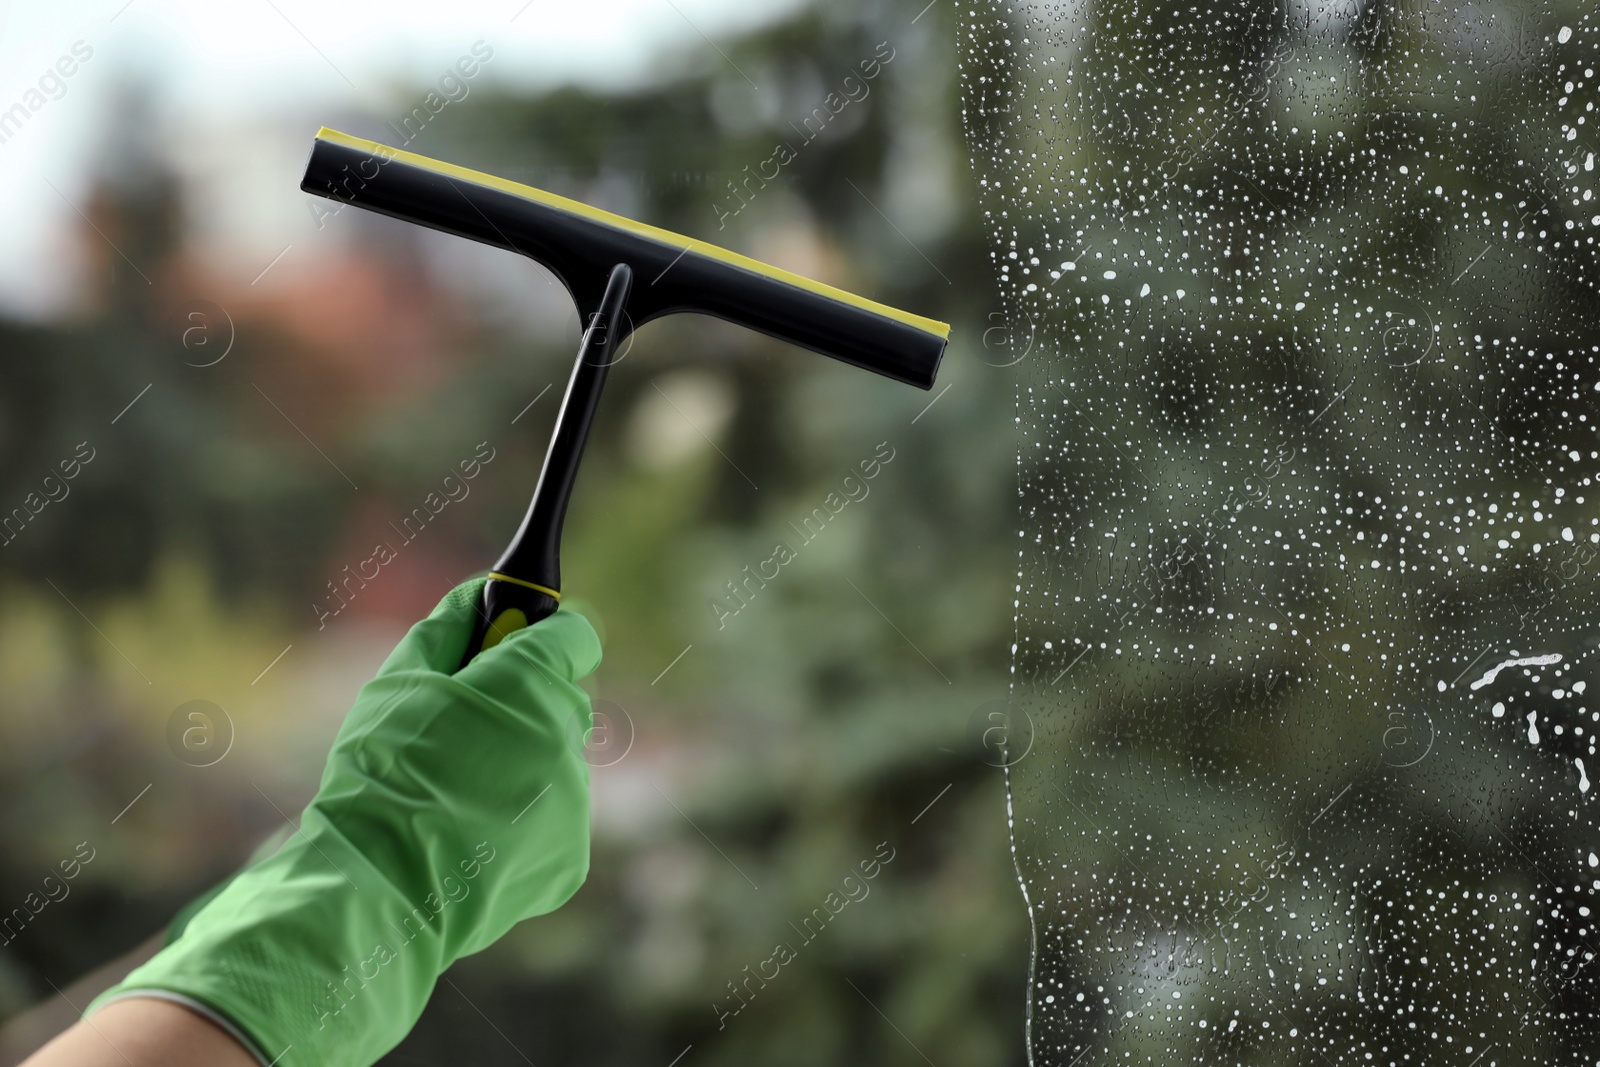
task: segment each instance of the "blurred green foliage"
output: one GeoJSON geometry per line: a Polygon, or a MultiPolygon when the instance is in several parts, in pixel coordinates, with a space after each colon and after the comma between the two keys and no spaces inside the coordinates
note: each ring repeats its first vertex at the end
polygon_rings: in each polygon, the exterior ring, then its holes
{"type": "MultiPolygon", "coordinates": [[[[591,880],[569,905],[458,966],[394,1061],[654,1063],[767,1063],[1020,1063],[1027,932],[1008,853],[1001,772],[974,757],[967,728],[974,708],[1005,693],[1010,629],[1013,372],[983,346],[993,292],[961,144],[949,12],[907,4],[829,5],[672,61],[633,89],[510,95],[480,87],[427,128],[408,149],[552,189],[956,324],[937,392],[927,395],[712,321],[685,316],[649,325],[612,377],[566,530],[565,583],[604,628],[607,650],[594,695],[625,710],[637,733],[625,759],[595,769],[596,839],[591,880]],[[711,605],[885,441],[894,455],[855,501],[723,627],[711,605]],[[869,892],[802,948],[795,928],[883,841],[895,851],[869,892]],[[866,94],[808,142],[794,129],[885,42],[894,53],[866,94]],[[716,1008],[780,940],[799,946],[798,958],[723,1026],[716,1008]],[[784,139],[796,157],[721,229],[717,207],[784,139]]],[[[9,697],[0,725],[0,901],[21,900],[44,871],[86,838],[100,851],[72,890],[0,955],[0,1010],[11,1015],[159,928],[181,902],[225,874],[310,795],[340,712],[403,626],[498,552],[526,506],[577,334],[541,274],[513,262],[503,269],[529,288],[525,309],[452,289],[453,254],[499,264],[486,249],[442,254],[437,239],[390,220],[343,211],[316,240],[345,242],[342,273],[298,281],[293,257],[272,269],[301,307],[336,308],[327,322],[245,299],[197,265],[181,182],[127,123],[88,213],[128,259],[102,248],[81,313],[50,327],[0,321],[0,503],[17,505],[82,440],[97,451],[64,500],[42,510],[0,553],[0,676],[9,697]],[[497,451],[462,503],[452,505],[324,629],[314,610],[338,576],[486,439],[497,451]],[[168,716],[194,698],[222,706],[237,733],[229,755],[213,767],[187,767],[167,749],[168,716]],[[369,274],[388,279],[388,304],[359,298],[369,274]],[[227,358],[184,342],[198,321],[227,358]]],[[[380,117],[328,123],[394,143],[380,117]]]]}
{"type": "Polygon", "coordinates": [[[1044,357],[1022,367],[1017,682],[1041,729],[1035,755],[1016,772],[1017,854],[1039,926],[1031,1033],[1039,1063],[1569,1063],[1596,1059],[1595,801],[1582,761],[1595,764],[1595,633],[1600,332],[1593,137],[1597,57],[1593,6],[1576,3],[1201,3],[1130,0],[1043,6],[996,0],[962,8],[963,89],[983,212],[1000,257],[1003,297],[1013,320],[1034,324],[1044,357]],[[1542,660],[1483,677],[1497,662],[1542,654],[1542,660]]]}

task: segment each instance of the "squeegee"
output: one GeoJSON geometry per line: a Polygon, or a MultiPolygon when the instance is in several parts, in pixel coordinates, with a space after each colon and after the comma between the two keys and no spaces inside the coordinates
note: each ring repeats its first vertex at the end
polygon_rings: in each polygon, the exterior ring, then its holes
{"type": "Polygon", "coordinates": [[[303,191],[525,255],[553,272],[570,293],[585,328],[528,511],[485,583],[478,625],[462,664],[516,630],[554,614],[560,601],[560,541],[566,510],[602,389],[621,342],[643,323],[674,313],[691,312],[714,316],[925,390],[932,386],[948,339],[949,325],[893,308],[692,238],[637,222],[552,193],[323,128],[316,137],[301,186],[303,191]]]}

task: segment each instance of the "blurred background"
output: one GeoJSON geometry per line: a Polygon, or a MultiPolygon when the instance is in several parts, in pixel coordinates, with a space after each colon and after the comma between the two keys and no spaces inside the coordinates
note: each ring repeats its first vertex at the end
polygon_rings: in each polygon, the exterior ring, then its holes
{"type": "MultiPolygon", "coordinates": [[[[222,878],[309,799],[344,709],[402,632],[455,584],[491,563],[521,519],[579,335],[568,297],[534,263],[307,196],[297,186],[313,134],[323,125],[524,182],[688,234],[955,325],[936,390],[924,394],[703,318],[679,317],[645,327],[611,378],[566,532],[565,584],[604,629],[606,659],[589,684],[606,729],[592,740],[595,850],[590,881],[570,904],[456,966],[415,1032],[386,1062],[730,1063],[1021,1063],[1029,932],[1008,849],[1003,775],[972,735],[1006,692],[1012,627],[1015,371],[962,139],[954,8],[936,3],[527,2],[333,7],[288,0],[231,5],[115,0],[63,9],[0,7],[0,516],[0,904],[21,906],[63,859],[93,857],[0,951],[0,1017],[15,1018],[159,930],[184,902],[222,878]],[[731,988],[883,842],[894,856],[871,886],[736,1016],[731,988]],[[737,598],[731,588],[820,507],[828,520],[776,579],[737,598]],[[784,142],[795,156],[752,195],[735,189],[784,142]],[[351,581],[381,540],[398,551],[374,579],[351,581]],[[877,473],[840,509],[846,478],[874,459],[877,473]]],[[[11,1026],[10,1058],[31,1035],[11,1026]]]]}
{"type": "Polygon", "coordinates": [[[1031,1037],[1039,1064],[1589,1065],[1600,1059],[1600,828],[1596,819],[1600,561],[1600,224],[1596,168],[1600,11],[1577,0],[1115,0],[1054,4],[995,1],[961,6],[962,99],[1008,315],[1039,353],[1019,366],[1017,695],[1038,728],[1032,752],[1014,770],[1017,856],[1038,930],[1031,1037]]]}

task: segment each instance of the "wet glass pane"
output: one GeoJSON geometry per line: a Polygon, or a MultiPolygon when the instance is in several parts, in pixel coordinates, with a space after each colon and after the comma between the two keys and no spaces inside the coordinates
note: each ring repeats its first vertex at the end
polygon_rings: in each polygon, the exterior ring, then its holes
{"type": "Polygon", "coordinates": [[[1015,858],[1035,929],[1029,1037],[1035,1063],[1576,1064],[1600,1055],[1596,1005],[1600,848],[1594,813],[1596,591],[1600,568],[1600,470],[1595,169],[1597,24],[1579,4],[1389,2],[1108,3],[966,5],[962,17],[964,115],[1007,318],[991,361],[1016,360],[1019,457],[1013,715],[1032,720],[1032,749],[1010,751],[1015,858]]]}

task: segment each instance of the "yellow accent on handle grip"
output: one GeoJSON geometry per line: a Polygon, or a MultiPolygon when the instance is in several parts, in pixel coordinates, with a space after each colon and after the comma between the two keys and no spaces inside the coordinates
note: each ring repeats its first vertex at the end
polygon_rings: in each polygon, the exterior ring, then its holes
{"type": "Polygon", "coordinates": [[[490,623],[480,647],[480,651],[494,647],[510,634],[527,626],[528,622],[526,616],[520,609],[512,608],[502,612],[490,623]]]}
{"type": "Polygon", "coordinates": [[[506,582],[527,588],[545,595],[559,602],[561,596],[560,592],[551,588],[506,575],[498,572],[491,571],[487,576],[491,580],[506,582]]]}

